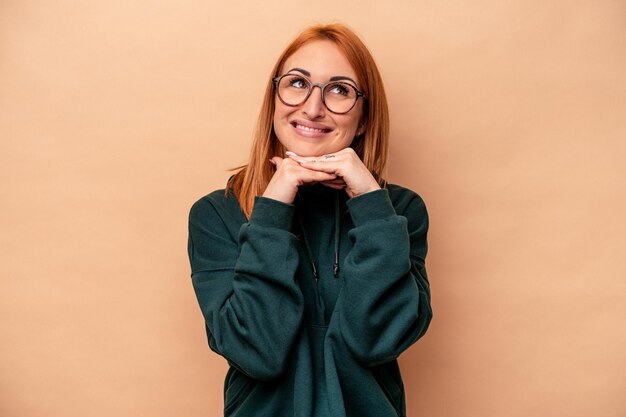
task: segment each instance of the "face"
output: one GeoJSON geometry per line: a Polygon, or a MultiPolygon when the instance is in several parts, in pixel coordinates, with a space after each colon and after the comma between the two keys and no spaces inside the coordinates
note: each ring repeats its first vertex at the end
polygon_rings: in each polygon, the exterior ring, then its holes
{"type": "MultiPolygon", "coordinates": [[[[361,125],[363,108],[363,99],[359,98],[355,106],[346,114],[336,114],[329,111],[324,105],[320,88],[315,87],[306,101],[295,107],[287,106],[276,97],[273,125],[277,138],[286,149],[302,156],[319,156],[336,152],[349,146],[356,135],[362,134],[366,127],[361,125]]],[[[357,82],[356,73],[343,54],[333,42],[324,40],[310,42],[304,45],[287,59],[279,75],[288,73],[302,75],[316,83],[325,83],[334,77],[340,77],[342,82],[351,84],[362,92],[361,86],[357,82]]]]}

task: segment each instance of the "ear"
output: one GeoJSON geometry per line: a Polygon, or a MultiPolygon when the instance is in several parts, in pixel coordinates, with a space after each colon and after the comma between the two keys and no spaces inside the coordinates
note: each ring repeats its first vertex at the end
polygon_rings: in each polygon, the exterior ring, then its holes
{"type": "Polygon", "coordinates": [[[366,131],[366,122],[363,122],[358,128],[356,134],[356,136],[360,136],[364,134],[366,131]]]}

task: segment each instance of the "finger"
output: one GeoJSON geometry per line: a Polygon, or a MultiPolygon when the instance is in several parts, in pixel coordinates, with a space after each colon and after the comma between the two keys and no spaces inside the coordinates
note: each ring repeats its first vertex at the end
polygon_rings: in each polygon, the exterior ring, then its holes
{"type": "Polygon", "coordinates": [[[283,160],[284,159],[278,156],[274,156],[268,161],[271,163],[277,167],[277,168],[282,164],[283,160]]]}
{"type": "Polygon", "coordinates": [[[286,151],[285,154],[286,156],[291,157],[298,160],[304,160],[314,162],[323,162],[334,159],[340,159],[344,160],[354,158],[360,159],[353,149],[351,147],[347,147],[336,152],[322,155],[318,156],[308,157],[301,156],[291,151],[286,151]]]}
{"type": "Polygon", "coordinates": [[[329,181],[324,182],[327,183],[328,183],[336,185],[344,185],[346,184],[343,178],[337,177],[337,179],[329,181]]]}
{"type": "Polygon", "coordinates": [[[336,190],[342,190],[347,187],[345,183],[341,183],[339,184],[335,182],[331,181],[323,181],[319,183],[326,187],[335,189],[336,190]]]}
{"type": "Polygon", "coordinates": [[[304,157],[301,157],[295,154],[288,152],[286,153],[288,158],[291,159],[300,163],[307,161],[308,160],[304,157]]]}
{"type": "Polygon", "coordinates": [[[327,187],[338,190],[341,190],[345,188],[345,184],[341,185],[334,184],[326,182],[321,182],[319,183],[327,187]]]}
{"type": "Polygon", "coordinates": [[[332,179],[332,177],[328,176],[328,174],[323,175],[319,175],[319,173],[315,175],[311,175],[303,176],[300,178],[299,185],[309,184],[313,184],[318,183],[323,184],[327,181],[332,179]]]}
{"type": "Polygon", "coordinates": [[[332,172],[326,172],[319,170],[311,170],[290,158],[284,158],[280,163],[280,170],[283,171],[288,175],[295,179],[300,183],[319,182],[323,181],[336,180],[338,176],[332,172]]]}
{"type": "Polygon", "coordinates": [[[321,182],[332,181],[337,178],[335,174],[320,171],[306,170],[302,172],[301,177],[306,183],[313,182],[321,182]]]}
{"type": "Polygon", "coordinates": [[[341,158],[341,155],[332,154],[328,154],[320,156],[314,157],[303,157],[295,154],[295,153],[289,151],[285,153],[288,157],[301,163],[320,162],[332,162],[336,160],[344,159],[346,158],[341,158]]]}
{"type": "Polygon", "coordinates": [[[330,173],[334,173],[339,176],[343,176],[342,172],[345,168],[340,160],[333,160],[321,161],[314,160],[310,161],[298,161],[302,167],[312,170],[325,172],[330,173]]]}
{"type": "Polygon", "coordinates": [[[330,158],[328,159],[318,159],[321,157],[302,157],[289,155],[289,159],[290,159],[298,163],[303,167],[309,169],[318,171],[331,172],[336,174],[340,176],[342,175],[340,172],[342,166],[342,162],[346,162],[339,159],[330,158]]]}

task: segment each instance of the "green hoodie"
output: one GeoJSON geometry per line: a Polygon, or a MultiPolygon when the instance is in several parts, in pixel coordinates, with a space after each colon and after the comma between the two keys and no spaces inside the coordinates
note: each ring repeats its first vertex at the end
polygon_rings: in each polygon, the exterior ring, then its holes
{"type": "Polygon", "coordinates": [[[396,358],[427,331],[432,315],[429,285],[425,269],[427,246],[428,215],[422,198],[410,190],[394,185],[350,199],[345,193],[318,184],[301,186],[294,205],[256,196],[253,212],[248,222],[233,194],[218,190],[197,201],[190,210],[188,247],[194,288],[204,317],[210,348],[227,359],[230,367],[225,380],[225,417],[394,417],[406,415],[404,387],[396,358]]]}

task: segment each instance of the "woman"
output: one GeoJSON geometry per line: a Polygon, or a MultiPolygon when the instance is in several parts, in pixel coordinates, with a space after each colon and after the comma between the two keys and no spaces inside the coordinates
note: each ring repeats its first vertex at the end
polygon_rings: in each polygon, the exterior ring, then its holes
{"type": "Polygon", "coordinates": [[[396,358],[425,333],[432,316],[425,264],[428,219],[424,202],[415,192],[387,183],[381,178],[387,157],[388,113],[382,81],[372,56],[356,35],[343,25],[314,26],[301,33],[282,53],[269,79],[249,162],[230,179],[225,190],[218,190],[197,201],[190,211],[189,246],[193,285],[205,319],[210,348],[226,358],[230,366],[225,382],[225,416],[280,417],[284,416],[381,417],[405,415],[404,389],[396,358]]]}

